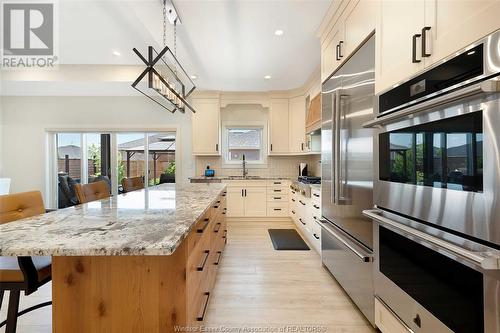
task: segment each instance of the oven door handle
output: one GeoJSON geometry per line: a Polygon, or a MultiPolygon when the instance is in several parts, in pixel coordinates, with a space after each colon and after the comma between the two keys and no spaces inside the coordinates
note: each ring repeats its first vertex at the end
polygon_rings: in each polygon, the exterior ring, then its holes
{"type": "Polygon", "coordinates": [[[495,270],[500,269],[500,257],[488,253],[478,252],[474,252],[443,240],[439,238],[392,220],[380,215],[382,211],[375,209],[370,210],[364,210],[363,215],[370,218],[383,225],[391,227],[405,234],[408,234],[448,252],[465,259],[475,265],[487,270],[495,270]]]}
{"type": "Polygon", "coordinates": [[[373,255],[365,252],[358,246],[354,244],[341,234],[342,230],[338,232],[332,228],[338,229],[326,220],[320,219],[321,224],[320,225],[323,230],[343,244],[346,247],[353,253],[363,262],[369,262],[373,261],[373,255]]]}

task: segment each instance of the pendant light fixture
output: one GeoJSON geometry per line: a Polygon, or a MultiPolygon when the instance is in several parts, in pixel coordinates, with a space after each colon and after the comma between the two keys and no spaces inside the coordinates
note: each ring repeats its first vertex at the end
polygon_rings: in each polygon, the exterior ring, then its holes
{"type": "Polygon", "coordinates": [[[190,76],[186,72],[180,63],[177,58],[177,24],[181,22],[172,1],[163,0],[163,49],[159,52],[152,46],[148,46],[148,53],[145,58],[136,48],[132,49],[147,67],[132,84],[132,87],[162,107],[173,113],[177,110],[184,113],[186,108],[190,109],[193,113],[197,111],[187,102],[187,97],[194,91],[196,87],[190,76]],[[166,44],[166,36],[167,18],[174,28],[174,45],[173,52],[166,44]]]}

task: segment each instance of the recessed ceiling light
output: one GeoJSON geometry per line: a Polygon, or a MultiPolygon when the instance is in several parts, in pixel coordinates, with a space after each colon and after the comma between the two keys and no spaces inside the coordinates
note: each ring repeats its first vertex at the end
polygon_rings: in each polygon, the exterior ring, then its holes
{"type": "Polygon", "coordinates": [[[271,76],[270,75],[266,75],[265,77],[264,75],[264,79],[269,80],[271,79],[271,76]]]}
{"type": "Polygon", "coordinates": [[[111,53],[115,56],[121,56],[121,53],[118,51],[114,51],[111,53]]]}
{"type": "Polygon", "coordinates": [[[277,36],[280,36],[284,34],[284,31],[280,29],[276,30],[275,30],[274,34],[277,36]]]}
{"type": "Polygon", "coordinates": [[[190,75],[191,79],[195,80],[199,77],[196,75],[191,75],[191,77],[190,75]]]}

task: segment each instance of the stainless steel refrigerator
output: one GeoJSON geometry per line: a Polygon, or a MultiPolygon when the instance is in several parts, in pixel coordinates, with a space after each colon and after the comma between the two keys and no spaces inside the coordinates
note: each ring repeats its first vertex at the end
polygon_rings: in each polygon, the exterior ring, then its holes
{"type": "Polygon", "coordinates": [[[322,182],[322,261],[371,323],[374,324],[374,299],[372,274],[373,264],[373,228],[372,221],[362,215],[362,211],[373,207],[373,130],[364,128],[362,124],[373,119],[374,90],[375,40],[374,34],[328,80],[324,82],[322,89],[322,182]]]}

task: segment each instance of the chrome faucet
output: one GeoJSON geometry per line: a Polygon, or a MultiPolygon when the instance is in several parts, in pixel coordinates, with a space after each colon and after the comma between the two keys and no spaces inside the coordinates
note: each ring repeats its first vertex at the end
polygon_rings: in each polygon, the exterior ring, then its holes
{"type": "Polygon", "coordinates": [[[246,177],[248,173],[248,171],[246,167],[246,161],[244,153],[242,156],[242,167],[243,177],[246,177]]]}

